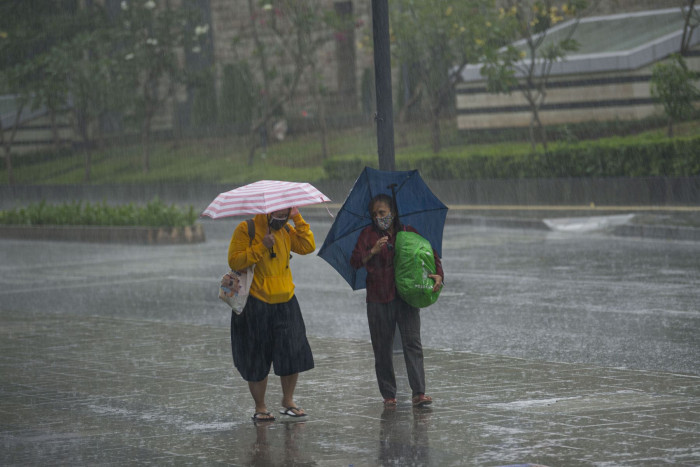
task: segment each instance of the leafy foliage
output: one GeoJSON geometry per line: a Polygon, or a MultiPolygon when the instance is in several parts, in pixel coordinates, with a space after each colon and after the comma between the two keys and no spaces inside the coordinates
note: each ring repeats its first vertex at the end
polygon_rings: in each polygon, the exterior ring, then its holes
{"type": "Polygon", "coordinates": [[[36,109],[44,105],[51,113],[70,103],[76,133],[81,137],[85,151],[85,180],[89,181],[91,173],[91,147],[102,139],[102,123],[108,117],[128,116],[142,135],[144,143],[143,169],[148,172],[149,165],[148,152],[152,121],[167,99],[174,97],[175,86],[196,82],[177,55],[184,49],[189,54],[199,52],[207,38],[208,26],[194,25],[198,17],[188,1],[173,9],[166,0],[122,0],[118,10],[103,8],[100,2],[80,2],[68,0],[49,2],[35,0],[15,1],[0,3],[0,58],[0,89],[18,96],[18,105],[36,109]],[[4,61],[5,56],[15,57],[16,61],[4,61]],[[14,20],[16,24],[8,23],[8,18],[14,20]]]}
{"type": "Polygon", "coordinates": [[[499,14],[500,20],[505,24],[504,29],[511,31],[511,40],[522,39],[518,42],[513,43],[495,53],[488,54],[482,73],[487,79],[489,91],[496,93],[510,93],[514,88],[518,88],[529,105],[531,113],[530,130],[530,139],[533,152],[539,143],[547,152],[547,138],[545,126],[540,119],[539,112],[546,98],[547,92],[547,84],[553,64],[561,60],[567,55],[578,50],[579,45],[573,36],[581,16],[589,3],[584,0],[570,0],[562,2],[556,2],[552,0],[505,0],[499,14]],[[574,19],[574,23],[559,34],[550,34],[550,28],[566,19],[574,19]]]}
{"type": "Polygon", "coordinates": [[[432,145],[435,154],[441,150],[439,120],[441,115],[454,104],[453,91],[466,64],[478,62],[489,50],[499,48],[506,36],[495,14],[492,0],[412,0],[400,2],[391,2],[392,52],[399,62],[406,65],[418,83],[410,88],[413,95],[407,102],[415,101],[420,93],[424,96],[428,112],[433,122],[432,145]]]}
{"type": "MultiPolygon", "coordinates": [[[[285,115],[285,106],[296,96],[303,75],[307,75],[309,83],[316,83],[309,90],[312,96],[318,96],[325,91],[318,76],[322,74],[319,62],[321,48],[332,39],[329,28],[337,22],[334,14],[325,10],[320,0],[247,0],[250,20],[246,30],[233,42],[237,46],[252,37],[254,53],[249,61],[239,60],[238,66],[248,66],[254,76],[258,78],[259,85],[248,88],[254,104],[253,117],[250,121],[248,142],[249,146],[248,164],[253,165],[256,150],[260,144],[266,149],[268,135],[273,119],[285,115]]],[[[319,117],[324,152],[326,142],[324,109],[319,107],[325,105],[321,99],[315,99],[316,113],[319,117]]]]}
{"type": "Polygon", "coordinates": [[[651,79],[651,95],[661,103],[668,118],[668,136],[673,137],[673,123],[689,117],[694,113],[694,101],[699,98],[700,94],[692,81],[698,78],[698,74],[689,69],[681,55],[676,54],[671,57],[671,62],[657,64],[653,67],[651,79]]]}
{"type": "Polygon", "coordinates": [[[105,203],[74,202],[57,205],[50,205],[44,201],[21,208],[17,208],[0,212],[0,224],[29,225],[84,225],[117,226],[181,227],[192,226],[198,218],[192,205],[186,210],[182,210],[173,205],[168,206],[156,198],[144,206],[130,204],[118,206],[111,206],[105,203]]]}

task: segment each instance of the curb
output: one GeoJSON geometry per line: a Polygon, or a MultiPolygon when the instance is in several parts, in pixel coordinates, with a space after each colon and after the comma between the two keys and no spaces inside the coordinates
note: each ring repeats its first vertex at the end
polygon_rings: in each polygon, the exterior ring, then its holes
{"type": "MultiPolygon", "coordinates": [[[[666,226],[637,224],[618,226],[608,231],[611,235],[623,237],[631,237],[651,239],[661,239],[679,241],[700,241],[700,228],[671,225],[666,226]]],[[[467,225],[481,227],[487,227],[521,229],[530,229],[548,231],[552,230],[539,218],[526,218],[491,216],[478,216],[461,213],[455,210],[448,213],[446,220],[446,225],[467,225]]],[[[318,220],[325,221],[332,220],[325,211],[314,211],[309,209],[304,214],[304,218],[311,221],[318,220]]]]}
{"type": "Polygon", "coordinates": [[[634,237],[672,240],[687,241],[700,241],[700,229],[691,227],[669,226],[637,225],[624,225],[616,227],[613,231],[613,235],[627,237],[634,237]]]}
{"type": "Polygon", "coordinates": [[[66,226],[52,225],[44,226],[4,225],[0,226],[0,238],[30,240],[73,241],[80,242],[137,244],[150,245],[164,245],[200,243],[205,241],[204,229],[200,223],[192,226],[182,227],[98,226],[66,226]]]}
{"type": "Polygon", "coordinates": [[[521,229],[550,230],[541,219],[526,219],[503,217],[477,216],[470,216],[450,217],[449,214],[446,220],[446,224],[467,225],[482,227],[510,228],[521,229]]]}

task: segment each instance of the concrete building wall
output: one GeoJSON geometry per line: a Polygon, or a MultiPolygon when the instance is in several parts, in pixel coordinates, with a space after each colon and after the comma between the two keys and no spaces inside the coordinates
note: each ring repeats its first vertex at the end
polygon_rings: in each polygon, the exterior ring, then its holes
{"type": "MultiPolygon", "coordinates": [[[[17,130],[13,140],[11,154],[18,155],[33,152],[54,146],[54,133],[52,129],[50,117],[44,113],[34,113],[34,115],[24,122],[17,130]]],[[[64,112],[56,115],[56,123],[57,143],[60,145],[67,144],[71,144],[75,139],[72,123],[68,112],[64,112]]],[[[4,128],[4,138],[10,139],[13,129],[12,128],[4,128]]]]}
{"type": "MultiPolygon", "coordinates": [[[[652,70],[657,63],[669,60],[669,56],[679,49],[680,38],[667,37],[650,43],[634,50],[617,53],[605,53],[582,56],[572,56],[555,65],[546,88],[546,97],[539,111],[540,120],[546,125],[592,121],[629,120],[664,114],[663,108],[652,98],[650,90],[652,70]]],[[[466,82],[458,86],[456,96],[457,118],[458,128],[462,130],[526,127],[530,124],[532,113],[527,101],[520,89],[524,86],[524,80],[520,79],[520,87],[509,94],[492,94],[487,91],[485,80],[479,78],[477,66],[469,71],[466,82]]],[[[697,44],[685,61],[691,70],[700,72],[700,48],[697,44]]]]}

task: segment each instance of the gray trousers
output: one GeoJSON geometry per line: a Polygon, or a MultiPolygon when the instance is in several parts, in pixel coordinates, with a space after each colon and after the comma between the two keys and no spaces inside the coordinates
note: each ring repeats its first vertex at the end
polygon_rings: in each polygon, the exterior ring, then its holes
{"type": "Polygon", "coordinates": [[[413,396],[425,393],[425,378],[422,347],[420,333],[420,310],[409,305],[398,297],[390,303],[367,303],[367,312],[369,327],[375,362],[375,370],[380,392],[384,399],[396,398],[396,381],[393,363],[393,342],[395,331],[398,324],[409,383],[413,396]]]}

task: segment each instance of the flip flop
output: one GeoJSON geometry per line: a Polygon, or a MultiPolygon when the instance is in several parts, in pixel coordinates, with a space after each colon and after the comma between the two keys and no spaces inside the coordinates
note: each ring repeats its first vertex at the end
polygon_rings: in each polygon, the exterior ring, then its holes
{"type": "Polygon", "coordinates": [[[413,407],[423,407],[432,403],[432,398],[429,396],[422,394],[420,394],[412,398],[412,401],[413,407]]]}
{"type": "Polygon", "coordinates": [[[268,412],[255,412],[253,416],[251,417],[254,422],[270,422],[275,421],[275,417],[270,414],[272,413],[268,412]]]}
{"type": "Polygon", "coordinates": [[[297,407],[284,407],[280,409],[280,414],[286,415],[292,417],[304,417],[308,415],[305,413],[297,413],[301,411],[302,410],[297,407]]]}

